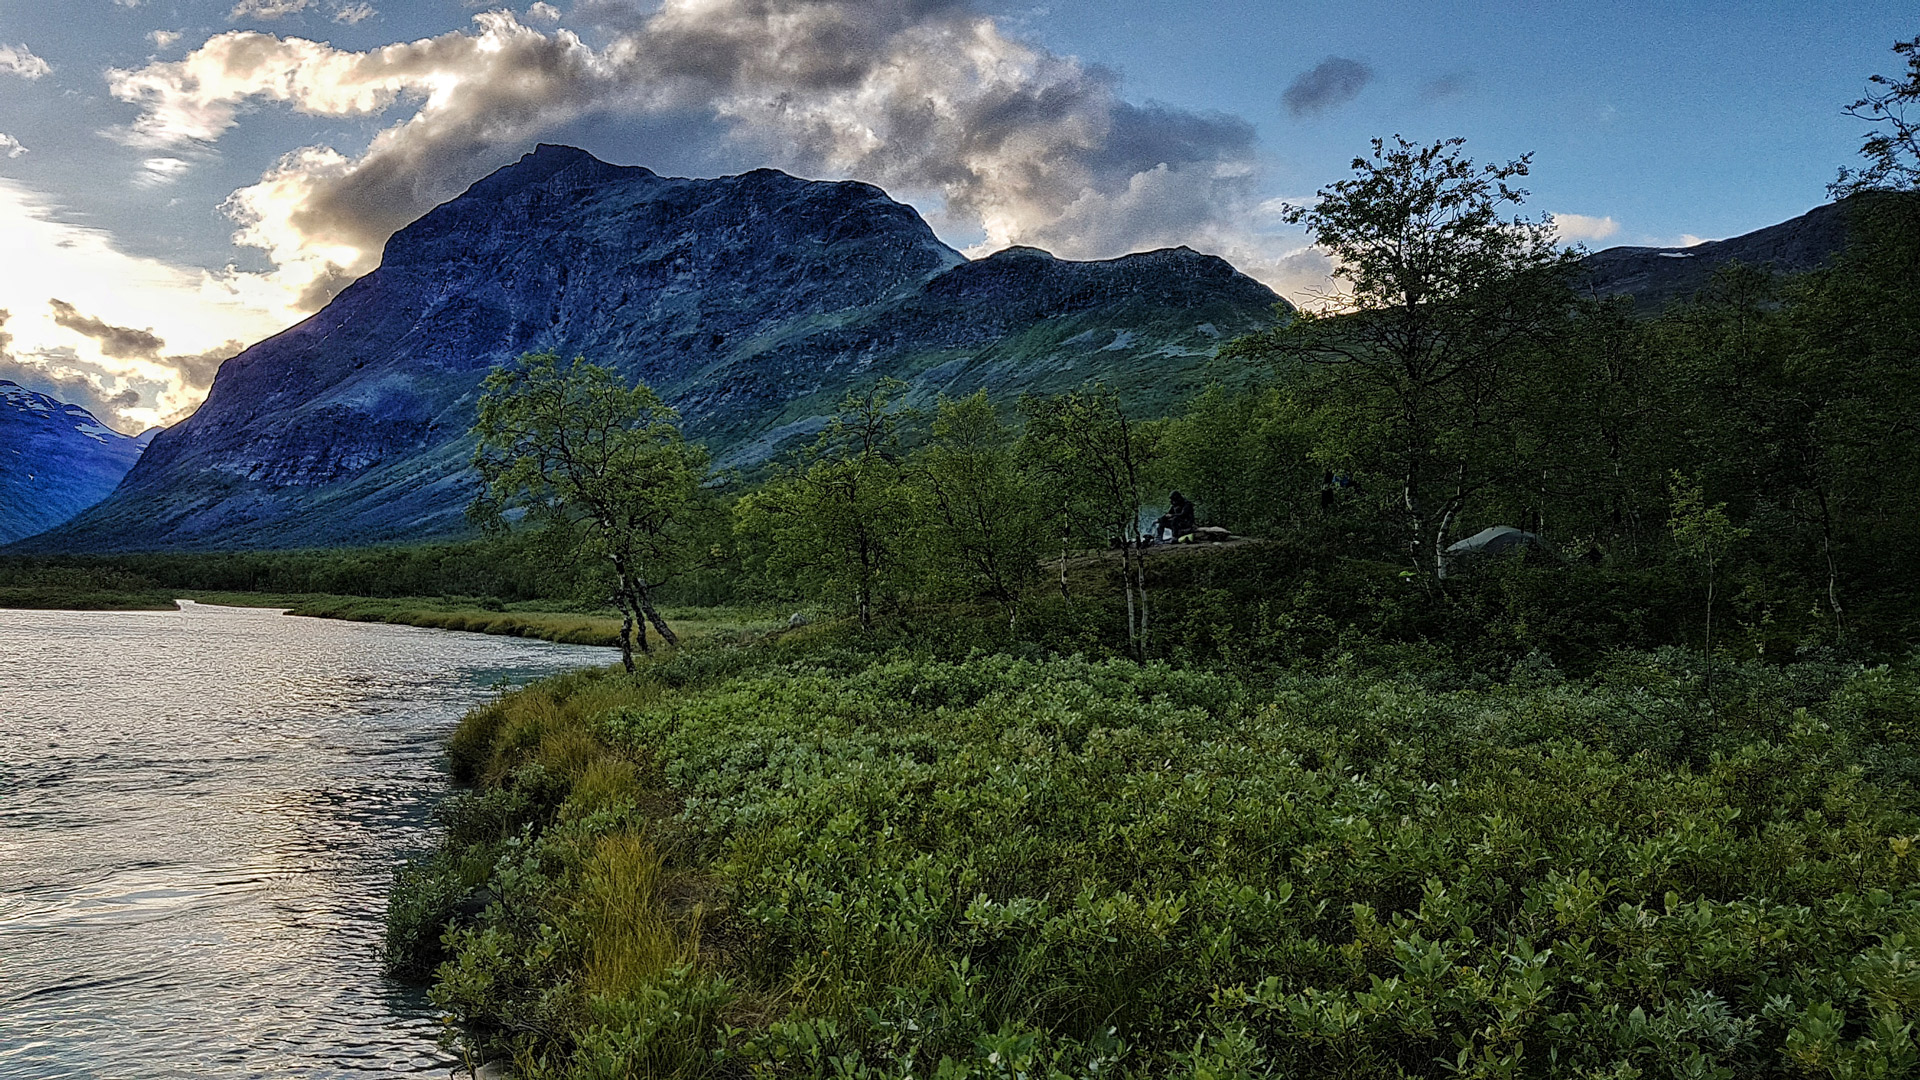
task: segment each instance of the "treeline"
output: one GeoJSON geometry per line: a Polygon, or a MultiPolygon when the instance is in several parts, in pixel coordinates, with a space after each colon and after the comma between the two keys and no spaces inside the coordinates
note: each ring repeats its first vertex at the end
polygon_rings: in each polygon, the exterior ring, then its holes
{"type": "Polygon", "coordinates": [[[250,592],[281,594],[317,593],[380,598],[454,596],[510,601],[571,599],[577,591],[570,572],[553,566],[527,538],[516,537],[412,546],[284,551],[235,551],[121,554],[90,556],[19,556],[0,559],[0,573],[11,582],[44,582],[49,589],[99,582],[123,591],[250,592]]]}
{"type": "MultiPolygon", "coordinates": [[[[959,612],[994,611],[1001,627],[987,648],[1022,641],[1152,657],[1281,665],[1410,644],[1437,650],[1434,663],[1509,664],[1538,653],[1563,666],[1589,667],[1613,649],[1705,644],[1711,619],[1716,651],[1786,659],[1822,651],[1871,655],[1903,650],[1912,630],[1913,564],[1920,556],[1920,429],[1914,411],[1920,315],[1920,198],[1871,192],[1847,201],[1850,243],[1829,268],[1789,278],[1737,265],[1660,318],[1637,318],[1623,299],[1589,299],[1556,254],[1414,311],[1352,296],[1341,314],[1310,316],[1223,349],[1213,386],[1173,418],[1142,418],[1105,387],[997,405],[982,394],[907,408],[900,383],[882,382],[850,397],[808,448],[748,479],[712,475],[655,398],[636,428],[633,389],[601,382],[601,429],[576,445],[613,446],[637,429],[645,439],[605,458],[601,512],[513,464],[545,459],[526,441],[496,452],[495,500],[476,509],[493,527],[479,540],[402,548],[136,555],[9,562],[10,574],[53,564],[159,589],[459,597],[588,609],[618,606],[621,587],[604,522],[629,514],[624,567],[657,604],[776,604],[854,618],[877,633],[921,632],[959,612]],[[1260,542],[1199,552],[1145,544],[1173,489],[1197,503],[1199,521],[1260,542]],[[1449,558],[1446,546],[1490,525],[1514,525],[1541,536],[1545,548],[1519,560],[1449,558]],[[1417,314],[1430,334],[1422,353],[1394,358],[1395,320],[1417,314]]],[[[534,357],[563,393],[601,369],[534,357]]],[[[986,633],[983,620],[948,619],[969,634],[986,633]]],[[[647,647],[637,603],[632,647],[647,647]]],[[[553,410],[575,424],[592,409],[553,410]]]]}

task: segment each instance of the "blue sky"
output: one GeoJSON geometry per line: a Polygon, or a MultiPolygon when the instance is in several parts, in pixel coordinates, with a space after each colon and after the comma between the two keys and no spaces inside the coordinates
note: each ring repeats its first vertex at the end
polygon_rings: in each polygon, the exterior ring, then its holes
{"type": "Polygon", "coordinates": [[[807,176],[868,179],[920,208],[946,240],[974,255],[1019,242],[1086,259],[1179,242],[1219,254],[1292,296],[1311,292],[1328,267],[1274,212],[1340,176],[1372,136],[1463,137],[1478,160],[1535,154],[1528,211],[1560,215],[1564,237],[1589,244],[1674,244],[1739,234],[1805,212],[1857,149],[1865,124],[1841,114],[1872,73],[1894,71],[1891,43],[1920,33],[1918,14],[1887,3],[1347,3],[929,0],[558,0],[504,9],[450,0],[79,0],[0,6],[0,334],[0,375],[87,405],[126,430],[179,417],[201,399],[220,358],[299,319],[374,264],[390,231],[541,141],[574,143],[610,160],[682,175],[716,175],[771,164],[807,176]]]}

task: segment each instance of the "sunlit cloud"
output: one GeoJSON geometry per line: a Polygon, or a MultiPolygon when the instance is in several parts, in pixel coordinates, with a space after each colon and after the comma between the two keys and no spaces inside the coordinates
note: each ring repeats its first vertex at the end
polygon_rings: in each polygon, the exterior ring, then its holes
{"type": "Polygon", "coordinates": [[[236,21],[245,18],[266,19],[274,19],[300,13],[309,6],[310,0],[240,0],[230,12],[229,18],[236,21]]]}
{"type": "Polygon", "coordinates": [[[0,261],[0,309],[8,312],[0,345],[0,377],[93,409],[102,421],[128,433],[174,419],[198,406],[219,360],[239,350],[241,342],[258,340],[285,327],[296,315],[288,307],[271,303],[273,292],[239,274],[218,275],[124,252],[104,230],[65,222],[56,203],[12,180],[0,178],[0,234],[7,237],[10,258],[0,261]]]}
{"type": "Polygon", "coordinates": [[[1600,217],[1568,213],[1553,213],[1550,218],[1560,240],[1565,243],[1601,240],[1615,235],[1620,229],[1619,223],[1610,216],[1600,217]]]}
{"type": "Polygon", "coordinates": [[[178,179],[192,167],[189,162],[180,158],[165,156],[145,158],[141,163],[142,172],[137,179],[138,183],[148,186],[170,183],[178,179]]]}
{"type": "Polygon", "coordinates": [[[1263,252],[1268,262],[1291,256],[1300,243],[1248,225],[1257,184],[1252,127],[1238,118],[1126,102],[1113,73],[1014,39],[957,0],[777,0],[751,5],[669,0],[655,11],[599,0],[591,15],[617,32],[597,50],[566,29],[538,30],[503,10],[476,15],[474,30],[360,52],[249,31],[217,35],[182,59],[109,74],[112,93],[140,110],[121,137],[145,147],[205,145],[221,138],[253,102],[280,102],[301,113],[333,117],[398,116],[359,154],[321,146],[296,150],[225,204],[240,225],[238,240],[269,253],[276,285],[316,306],[373,265],[391,232],[564,125],[598,114],[702,116],[748,155],[807,175],[866,179],[926,208],[936,227],[984,252],[1023,242],[1077,258],[1105,257],[1176,241],[1263,252]]]}
{"type": "Polygon", "coordinates": [[[0,73],[15,75],[30,80],[36,80],[52,72],[51,65],[44,59],[32,53],[25,44],[14,46],[0,44],[0,73]]]}
{"type": "Polygon", "coordinates": [[[527,9],[527,18],[532,21],[559,22],[562,17],[562,12],[551,4],[543,2],[536,2],[527,9]]]}
{"type": "Polygon", "coordinates": [[[157,50],[166,50],[179,41],[183,36],[180,32],[164,30],[153,30],[147,36],[157,50]]]}
{"type": "Polygon", "coordinates": [[[16,138],[6,133],[0,133],[0,152],[10,159],[18,157],[28,152],[26,147],[19,142],[16,138]]]}

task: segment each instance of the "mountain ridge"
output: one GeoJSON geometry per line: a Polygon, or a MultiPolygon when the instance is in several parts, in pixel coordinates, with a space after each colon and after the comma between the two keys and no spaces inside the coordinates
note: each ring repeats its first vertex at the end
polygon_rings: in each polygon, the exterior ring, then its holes
{"type": "Polygon", "coordinates": [[[534,348],[586,356],[647,381],[681,410],[689,436],[707,441],[723,465],[752,465],[813,432],[846,390],[885,374],[906,378],[919,398],[988,386],[998,393],[1063,389],[1092,375],[1169,402],[1195,389],[1218,341],[1270,324],[1281,298],[1220,259],[1177,247],[1095,262],[1073,262],[1025,248],[970,261],[940,241],[917,213],[869,184],[802,180],[768,168],[710,181],[664,177],[640,167],[611,165],[574,148],[543,145],[393,235],[379,268],[351,284],[320,312],[226,361],[201,409],[160,436],[114,496],[28,547],[71,550],[317,546],[424,539],[460,533],[472,485],[466,436],[479,381],[492,366],[534,348]]]}
{"type": "Polygon", "coordinates": [[[160,429],[150,429],[138,436],[127,436],[102,424],[87,409],[25,388],[9,380],[0,380],[0,544],[29,537],[61,524],[111,494],[160,429]]]}

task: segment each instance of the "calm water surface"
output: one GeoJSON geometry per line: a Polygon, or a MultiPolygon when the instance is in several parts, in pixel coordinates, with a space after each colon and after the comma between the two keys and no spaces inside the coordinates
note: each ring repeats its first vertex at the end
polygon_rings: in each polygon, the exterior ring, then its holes
{"type": "Polygon", "coordinates": [[[421,995],[380,978],[376,952],[389,875],[397,861],[431,842],[429,811],[445,789],[440,746],[453,723],[497,684],[610,660],[610,650],[429,630],[295,618],[268,612],[190,605],[178,613],[0,612],[0,1078],[345,1077],[412,1071],[445,1077],[454,1063],[436,1049],[437,1021],[421,995]]]}

